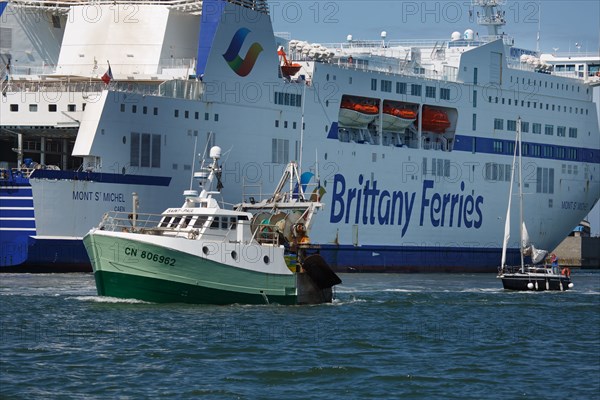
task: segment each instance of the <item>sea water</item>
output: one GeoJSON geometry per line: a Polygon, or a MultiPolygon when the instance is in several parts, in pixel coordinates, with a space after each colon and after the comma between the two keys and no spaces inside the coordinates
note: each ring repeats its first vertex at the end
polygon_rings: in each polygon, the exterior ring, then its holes
{"type": "Polygon", "coordinates": [[[245,305],[217,306],[174,304],[156,304],[96,296],[93,274],[0,274],[0,399],[118,399],[157,398],[258,399],[361,398],[532,399],[598,399],[600,395],[600,271],[573,271],[574,289],[567,292],[506,292],[493,274],[342,274],[333,304],[311,306],[245,305]]]}

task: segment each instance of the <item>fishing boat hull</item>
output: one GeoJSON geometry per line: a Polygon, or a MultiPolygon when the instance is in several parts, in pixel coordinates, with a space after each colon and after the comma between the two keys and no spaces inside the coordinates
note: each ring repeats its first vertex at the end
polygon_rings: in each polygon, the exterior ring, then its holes
{"type": "MultiPolygon", "coordinates": [[[[231,259],[231,249],[221,243],[193,243],[198,250],[210,247],[209,254],[205,256],[171,248],[172,243],[162,245],[135,240],[134,236],[142,236],[129,233],[109,233],[94,229],[83,240],[92,263],[98,295],[111,297],[133,299],[159,303],[226,304],[266,304],[273,303],[285,305],[332,302],[332,287],[322,289],[306,274],[295,274],[290,271],[282,272],[278,265],[277,248],[272,248],[270,254],[273,270],[280,270],[279,274],[266,272],[270,265],[265,265],[262,271],[247,268],[242,264],[262,264],[265,256],[245,251],[238,244],[239,258],[247,258],[238,263],[231,259]]],[[[257,251],[257,245],[251,251],[257,251]]]]}
{"type": "Polygon", "coordinates": [[[566,276],[537,274],[515,273],[513,274],[505,274],[500,276],[503,284],[503,288],[507,290],[526,291],[544,291],[548,290],[553,291],[565,291],[572,287],[571,279],[566,276]]]}

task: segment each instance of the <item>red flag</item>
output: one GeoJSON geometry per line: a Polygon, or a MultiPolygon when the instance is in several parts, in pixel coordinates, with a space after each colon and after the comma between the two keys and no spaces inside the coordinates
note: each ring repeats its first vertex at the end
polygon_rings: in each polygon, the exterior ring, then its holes
{"type": "Polygon", "coordinates": [[[110,64],[109,64],[107,72],[101,77],[101,79],[104,83],[108,85],[113,78],[113,77],[111,69],[110,64]]]}

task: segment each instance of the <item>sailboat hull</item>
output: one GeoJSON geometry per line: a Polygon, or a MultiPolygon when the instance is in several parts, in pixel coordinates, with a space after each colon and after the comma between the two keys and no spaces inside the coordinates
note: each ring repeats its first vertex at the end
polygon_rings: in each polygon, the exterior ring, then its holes
{"type": "Polygon", "coordinates": [[[508,290],[529,291],[544,291],[548,290],[555,291],[564,291],[568,290],[572,280],[566,276],[558,275],[544,276],[541,274],[513,273],[515,274],[506,274],[499,276],[501,277],[504,289],[508,290]]]}

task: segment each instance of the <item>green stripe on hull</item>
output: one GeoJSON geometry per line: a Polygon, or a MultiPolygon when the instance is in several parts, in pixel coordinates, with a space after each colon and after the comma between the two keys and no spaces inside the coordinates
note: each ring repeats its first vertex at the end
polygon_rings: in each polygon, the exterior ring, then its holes
{"type": "Polygon", "coordinates": [[[284,304],[297,304],[296,275],[272,274],[245,269],[217,262],[164,247],[140,242],[120,237],[109,237],[98,233],[84,236],[84,242],[93,266],[99,295],[123,298],[132,298],[154,302],[179,302],[205,304],[230,304],[234,303],[255,304],[275,303],[284,304]]]}
{"type": "Polygon", "coordinates": [[[99,295],[120,298],[131,298],[158,303],[181,303],[204,304],[214,304],[221,305],[238,303],[243,304],[261,304],[272,303],[288,305],[296,304],[296,295],[280,296],[267,296],[266,298],[259,294],[254,294],[226,291],[182,283],[112,272],[96,271],[94,274],[99,295]]]}

